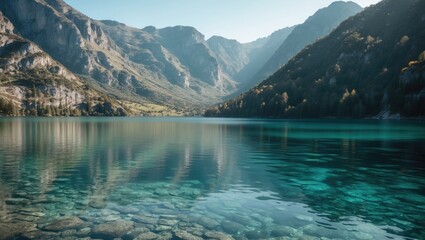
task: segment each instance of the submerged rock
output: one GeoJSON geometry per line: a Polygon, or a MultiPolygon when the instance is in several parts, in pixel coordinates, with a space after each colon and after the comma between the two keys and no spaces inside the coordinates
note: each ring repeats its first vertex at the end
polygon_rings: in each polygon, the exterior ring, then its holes
{"type": "Polygon", "coordinates": [[[179,222],[176,220],[170,220],[164,219],[160,219],[158,222],[159,225],[173,226],[177,224],[179,222]]]}
{"type": "Polygon", "coordinates": [[[242,225],[245,226],[260,227],[261,225],[261,223],[254,220],[249,217],[245,216],[235,215],[233,215],[229,217],[229,219],[242,225]]]}
{"type": "Polygon", "coordinates": [[[245,233],[246,238],[251,239],[267,239],[269,237],[267,232],[266,231],[252,230],[253,231],[249,231],[245,233]]]}
{"type": "Polygon", "coordinates": [[[157,237],[158,235],[157,240],[169,240],[173,239],[173,234],[170,232],[161,232],[161,233],[157,235],[157,237]]]}
{"type": "Polygon", "coordinates": [[[149,232],[151,230],[146,227],[137,227],[127,233],[126,236],[130,238],[130,239],[134,239],[135,238],[143,233],[149,232]]]}
{"type": "Polygon", "coordinates": [[[45,214],[41,212],[33,212],[21,211],[20,213],[24,215],[26,215],[36,217],[41,217],[45,216],[45,214]]]}
{"type": "Polygon", "coordinates": [[[31,223],[0,223],[0,240],[12,239],[16,238],[24,233],[29,232],[36,231],[36,225],[31,223]]]}
{"type": "Polygon", "coordinates": [[[290,236],[292,237],[297,235],[298,233],[296,229],[286,226],[282,226],[278,227],[275,227],[271,232],[271,236],[274,237],[279,237],[290,236]]]}
{"type": "Polygon", "coordinates": [[[41,208],[32,207],[28,207],[26,208],[20,209],[20,212],[32,213],[36,212],[40,213],[38,212],[42,212],[45,211],[41,208]]]}
{"type": "MultiPolygon", "coordinates": [[[[296,239],[301,240],[322,240],[318,237],[311,236],[305,235],[302,236],[296,239]]],[[[322,239],[325,240],[325,238],[322,239]]]]}
{"type": "Polygon", "coordinates": [[[224,233],[216,231],[208,231],[204,233],[205,237],[209,238],[210,239],[227,240],[234,240],[234,238],[224,233]]]}
{"type": "Polygon", "coordinates": [[[126,206],[116,206],[112,209],[115,210],[121,213],[122,214],[133,214],[138,212],[139,210],[138,208],[126,206]]]}
{"type": "Polygon", "coordinates": [[[100,209],[105,208],[107,206],[106,202],[99,200],[97,201],[93,201],[89,203],[89,206],[93,208],[100,209]]]}
{"type": "Polygon", "coordinates": [[[202,217],[198,219],[198,223],[206,228],[211,229],[213,229],[220,225],[219,224],[216,220],[206,217],[202,217]]]}
{"type": "Polygon", "coordinates": [[[76,235],[77,234],[77,230],[73,229],[69,229],[71,230],[66,230],[62,232],[61,231],[61,236],[66,237],[71,237],[76,235]]]}
{"type": "Polygon", "coordinates": [[[62,231],[70,229],[77,229],[82,227],[85,223],[84,221],[77,217],[71,217],[62,219],[56,221],[45,226],[41,229],[48,231],[62,231]]]}
{"type": "Polygon", "coordinates": [[[86,237],[90,234],[91,230],[91,228],[82,228],[84,229],[80,229],[76,234],[76,236],[81,237],[86,237]]]}
{"type": "Polygon", "coordinates": [[[244,230],[245,229],[244,226],[238,223],[227,221],[223,221],[221,224],[221,228],[226,232],[231,234],[235,234],[240,232],[244,230]]]}
{"type": "Polygon", "coordinates": [[[29,203],[29,200],[25,198],[9,198],[5,200],[5,203],[9,205],[25,205],[29,203]]]}
{"type": "Polygon", "coordinates": [[[116,221],[121,219],[120,216],[116,215],[110,215],[103,218],[103,220],[107,222],[116,221]]]}
{"type": "Polygon", "coordinates": [[[38,217],[29,215],[19,214],[14,214],[9,216],[16,221],[30,222],[34,222],[38,220],[40,218],[38,217]]]}
{"type": "Polygon", "coordinates": [[[175,236],[179,239],[184,240],[202,240],[202,238],[191,234],[185,231],[181,230],[178,230],[174,231],[175,236]]]}
{"type": "Polygon", "coordinates": [[[178,216],[176,215],[161,215],[160,218],[163,219],[170,220],[174,220],[178,218],[178,216]]]}
{"type": "Polygon", "coordinates": [[[170,195],[168,190],[164,189],[157,189],[154,191],[154,195],[155,194],[159,196],[166,196],[170,195]]]}
{"type": "Polygon", "coordinates": [[[138,236],[132,240],[151,240],[156,239],[158,238],[157,234],[156,234],[152,232],[145,232],[147,233],[143,233],[138,236]]]}
{"type": "Polygon", "coordinates": [[[158,219],[154,217],[142,215],[136,215],[132,217],[132,220],[139,223],[149,224],[156,225],[158,223],[158,219]]]}
{"type": "Polygon", "coordinates": [[[98,225],[93,228],[92,233],[93,237],[98,238],[103,238],[108,239],[119,238],[123,236],[128,232],[132,230],[133,228],[134,223],[130,221],[129,221],[119,220],[121,221],[116,221],[102,224],[98,225]]]}
{"type": "Polygon", "coordinates": [[[157,226],[156,226],[154,230],[156,231],[154,232],[159,232],[171,230],[172,228],[171,226],[161,225],[157,226]]]}

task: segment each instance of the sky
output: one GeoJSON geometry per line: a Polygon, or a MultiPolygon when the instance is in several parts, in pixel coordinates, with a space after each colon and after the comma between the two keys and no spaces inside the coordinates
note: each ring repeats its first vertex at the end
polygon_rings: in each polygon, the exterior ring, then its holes
{"type": "MultiPolygon", "coordinates": [[[[249,42],[259,38],[267,36],[276,30],[286,27],[302,23],[319,9],[329,5],[335,0],[65,0],[68,4],[92,18],[99,20],[109,19],[121,22],[133,27],[142,28],[146,26],[153,26],[160,28],[179,25],[192,26],[205,35],[206,39],[214,35],[222,36],[231,39],[235,39],[243,43],[249,42]]],[[[353,0],[362,7],[367,7],[380,1],[381,0],[353,0]]]]}

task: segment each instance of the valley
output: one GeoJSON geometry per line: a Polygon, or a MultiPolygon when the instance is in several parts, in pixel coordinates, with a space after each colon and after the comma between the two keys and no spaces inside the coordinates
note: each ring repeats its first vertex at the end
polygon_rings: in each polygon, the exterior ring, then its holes
{"type": "Polygon", "coordinates": [[[320,10],[303,24],[280,29],[270,35],[248,43],[244,43],[214,35],[208,39],[195,28],[188,26],[176,26],[159,29],[149,26],[139,29],[111,20],[94,20],[68,5],[63,0],[45,0],[39,1],[17,0],[6,0],[0,7],[2,14],[0,52],[0,72],[2,99],[6,106],[3,111],[3,115],[31,115],[35,116],[64,115],[68,116],[91,115],[187,115],[202,115],[205,109],[250,89],[275,71],[299,50],[327,34],[342,21],[360,11],[361,7],[352,2],[338,2],[320,10]],[[68,90],[58,97],[51,93],[51,89],[58,91],[57,85],[63,86],[62,81],[74,86],[83,86],[76,92],[68,90]],[[297,47],[286,53],[286,57],[276,59],[279,49],[294,41],[298,42],[297,47]],[[18,45],[25,41],[32,47],[30,51],[19,49],[18,45]],[[153,113],[145,107],[133,107],[137,105],[142,106],[160,106],[153,113]],[[51,107],[61,108],[50,115],[51,107]],[[21,93],[19,98],[11,98],[17,91],[21,93]],[[46,56],[34,60],[34,54],[46,56]],[[18,111],[10,111],[11,105],[18,111]],[[79,100],[73,99],[76,94],[79,100]],[[32,61],[29,66],[28,57],[32,61]],[[98,106],[93,109],[90,105],[98,106]]]}

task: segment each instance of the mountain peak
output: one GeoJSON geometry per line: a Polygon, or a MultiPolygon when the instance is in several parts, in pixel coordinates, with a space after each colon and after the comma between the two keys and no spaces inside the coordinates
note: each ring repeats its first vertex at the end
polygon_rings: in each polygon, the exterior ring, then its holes
{"type": "Polygon", "coordinates": [[[147,26],[145,27],[141,30],[148,32],[149,33],[153,33],[157,31],[157,28],[153,26],[147,26]]]}
{"type": "Polygon", "coordinates": [[[351,1],[347,2],[343,1],[337,1],[332,3],[328,6],[320,9],[307,19],[305,22],[315,22],[319,21],[319,22],[327,19],[331,19],[340,16],[342,16],[338,18],[340,19],[343,17],[345,17],[341,20],[345,20],[347,14],[353,15],[359,12],[363,9],[361,6],[356,3],[351,1]]]}
{"type": "Polygon", "coordinates": [[[385,0],[344,21],[328,35],[305,48],[280,69],[259,85],[237,98],[231,100],[207,113],[209,116],[244,117],[308,118],[341,117],[359,118],[394,115],[406,117],[420,117],[425,115],[425,45],[425,30],[423,26],[425,19],[422,9],[425,9],[425,1],[413,0],[385,0]]]}
{"type": "Polygon", "coordinates": [[[224,37],[216,35],[214,35],[210,37],[207,41],[208,42],[232,42],[241,44],[240,43],[240,42],[234,39],[228,39],[224,37]]]}
{"type": "Polygon", "coordinates": [[[123,23],[121,23],[117,21],[111,20],[101,20],[99,21],[106,25],[111,26],[127,26],[123,23]]]}
{"type": "Polygon", "coordinates": [[[363,9],[358,5],[352,2],[337,1],[324,8],[320,9],[311,16],[302,24],[296,26],[285,40],[271,57],[252,78],[247,81],[257,84],[272,74],[285,64],[296,54],[306,46],[313,43],[320,38],[326,36],[342,22],[348,18],[360,12],[363,9]]]}
{"type": "Polygon", "coordinates": [[[334,1],[336,2],[332,2],[329,6],[330,7],[342,6],[346,6],[353,7],[362,8],[361,6],[356,3],[352,1],[334,1]]]}

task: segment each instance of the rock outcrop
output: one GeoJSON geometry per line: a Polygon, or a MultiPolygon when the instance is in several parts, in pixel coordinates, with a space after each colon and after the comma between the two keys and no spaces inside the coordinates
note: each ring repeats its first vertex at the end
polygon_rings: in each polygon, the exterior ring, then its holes
{"type": "Polygon", "coordinates": [[[61,0],[5,0],[0,7],[1,11],[15,24],[15,31],[37,44],[46,52],[73,72],[86,78],[94,80],[116,96],[124,98],[131,96],[137,99],[158,102],[168,105],[192,105],[210,103],[235,90],[236,84],[222,70],[218,62],[213,56],[207,45],[203,35],[193,28],[180,26],[162,29],[148,28],[143,30],[131,28],[112,21],[101,22],[91,19],[72,8],[61,0]]]}
{"type": "Polygon", "coordinates": [[[87,111],[87,102],[89,98],[100,97],[104,94],[90,88],[84,81],[61,64],[56,61],[48,54],[41,49],[37,44],[14,33],[14,25],[4,16],[0,13],[0,115],[62,115],[81,114],[81,110],[87,111]],[[52,107],[56,111],[52,114],[52,107]]]}
{"type": "Polygon", "coordinates": [[[0,12],[0,33],[3,33],[12,34],[14,29],[13,24],[7,18],[3,16],[2,12],[0,12]]]}

